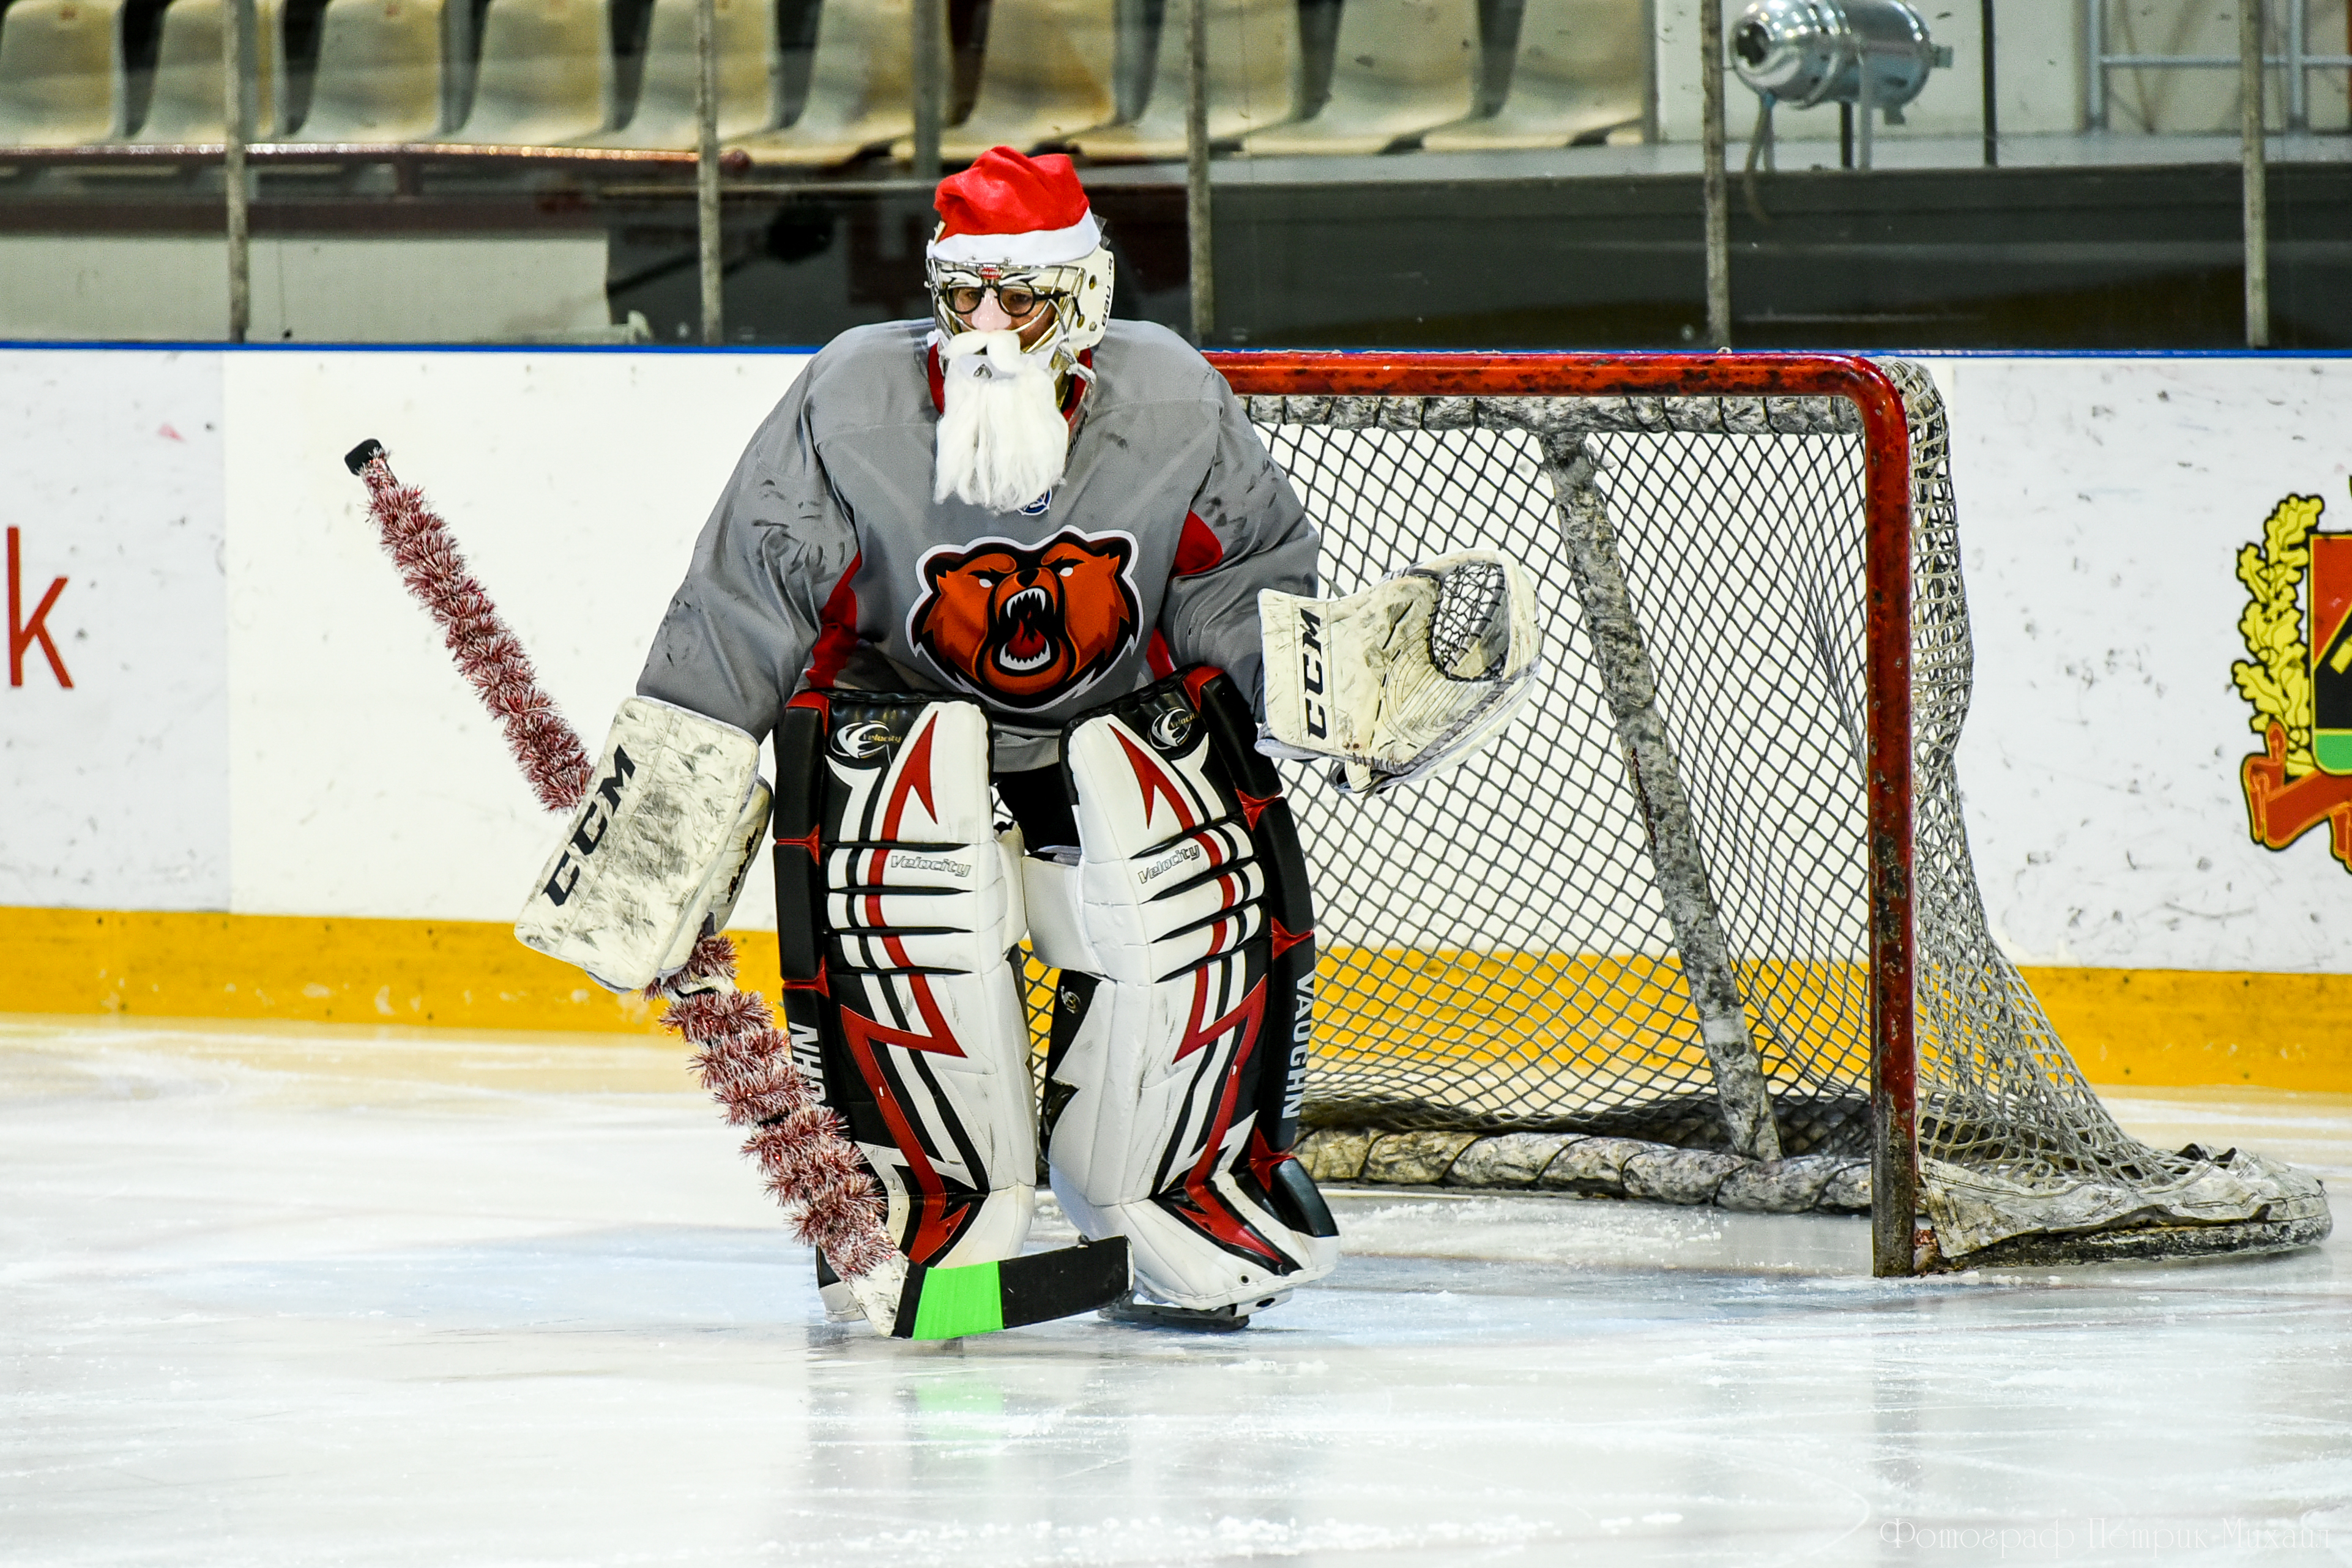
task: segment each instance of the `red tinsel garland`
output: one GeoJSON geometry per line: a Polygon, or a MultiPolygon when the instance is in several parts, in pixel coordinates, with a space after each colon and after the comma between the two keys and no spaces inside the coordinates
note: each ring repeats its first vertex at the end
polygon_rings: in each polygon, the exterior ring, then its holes
{"type": "MultiPolygon", "coordinates": [[[[767,1189],[791,1212],[794,1236],[820,1249],[835,1272],[845,1279],[861,1277],[888,1261],[896,1251],[883,1226],[881,1196],[835,1113],[814,1098],[761,993],[730,988],[738,964],[731,942],[715,935],[702,939],[682,972],[647,988],[648,998],[669,1002],[662,1022],[695,1048],[693,1065],[731,1124],[752,1128],[742,1148],[765,1175],[767,1189]]],[[[370,493],[370,514],[407,588],[439,624],[458,668],[504,729],[509,746],[542,805],[555,812],[573,810],[589,787],[593,767],[578,737],[541,687],[519,638],[506,626],[481,584],[469,574],[444,521],[426,506],[419,489],[397,483],[379,448],[359,472],[370,493]]]]}

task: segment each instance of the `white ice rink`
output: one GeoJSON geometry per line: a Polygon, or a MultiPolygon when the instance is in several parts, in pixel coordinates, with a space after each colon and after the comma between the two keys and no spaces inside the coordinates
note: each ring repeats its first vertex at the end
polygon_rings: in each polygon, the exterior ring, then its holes
{"type": "MultiPolygon", "coordinates": [[[[1342,1194],[1336,1202],[1351,1254],[1338,1276],[1235,1336],[1191,1336],[1079,1321],[929,1346],[822,1323],[808,1266],[672,1053],[583,1038],[152,1025],[0,1019],[0,1341],[7,1367],[0,1457],[0,1563],[14,1564],[1035,1564],[2083,1562],[2352,1563],[2352,1276],[2343,1241],[2290,1257],[1872,1282],[1861,1221],[1736,1216],[1596,1201],[1342,1194]]],[[[2126,1124],[2161,1142],[2245,1143],[2338,1176],[2352,1174],[2352,1096],[2178,1092],[2116,1099],[2126,1124]]]]}

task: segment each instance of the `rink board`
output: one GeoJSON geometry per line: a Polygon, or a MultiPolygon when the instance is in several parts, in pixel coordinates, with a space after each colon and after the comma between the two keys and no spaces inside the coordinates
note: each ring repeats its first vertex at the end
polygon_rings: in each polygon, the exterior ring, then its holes
{"type": "MultiPolygon", "coordinates": [[[[806,361],[785,351],[48,349],[0,347],[0,522],[18,532],[21,613],[66,580],[44,625],[73,685],[61,686],[39,642],[22,649],[21,684],[0,688],[0,906],[55,965],[10,967],[0,1008],[260,1009],[245,1015],[467,1020],[496,1027],[646,1028],[594,988],[454,931],[510,921],[549,834],[488,721],[375,546],[341,454],[372,435],[444,513],[572,721],[593,740],[634,682],[646,640],[744,442],[806,361]],[[202,1002],[230,984],[260,988],[268,1000],[202,1002]]],[[[2322,497],[2324,529],[2352,528],[2352,447],[2337,412],[2352,400],[2352,361],[2341,358],[1940,356],[1977,645],[1977,689],[1958,761],[1976,861],[1996,936],[2031,973],[2095,1076],[2168,1073],[2154,1040],[2181,1030],[2200,1051],[2250,1051],[2269,1064],[2301,1052],[2311,985],[2342,979],[2347,868],[2328,852],[2325,824],[2282,852],[2251,840],[2239,768],[2260,743],[2229,672],[2245,655],[2234,558],[2284,495],[2322,497]]],[[[1580,956],[1484,954],[1511,988],[1572,1011],[1593,981],[1580,956]]],[[[1384,1005],[1411,992],[1410,972],[1357,970],[1368,996],[1384,1005]]],[[[763,863],[740,905],[750,925],[770,921],[763,863]]],[[[1482,1050],[1471,1017],[1444,1028],[1482,1050]]]]}
{"type": "MultiPolygon", "coordinates": [[[[107,1014],[129,1021],[179,1018],[483,1030],[597,1031],[656,1046],[670,1042],[643,998],[604,992],[567,967],[519,945],[506,924],[0,907],[0,948],[12,956],[0,978],[0,1014],[107,1014]]],[[[1685,1006],[1671,961],[1640,956],[1408,954],[1336,946],[1318,964],[1318,1059],[1335,1062],[1378,1053],[1430,1064],[1610,1058],[1615,1072],[1686,1077],[1700,1061],[1694,1037],[1612,1030],[1593,1016],[1637,1001],[1679,1019],[1685,1006]],[[1431,1004],[1433,970],[1460,987],[1465,968],[1486,983],[1485,1004],[1431,1004]],[[1391,1018],[1388,1029],[1333,1020],[1391,1018]]],[[[2171,1086],[2250,1083],[2282,1089],[2352,1092],[2352,975],[2032,967],[2022,972],[2085,1072],[2095,1082],[2171,1086]]],[[[774,933],[735,929],[745,980],[777,995],[774,933]]],[[[1785,965],[1769,975],[1781,994],[1829,988],[1818,967],[1785,965]]],[[[1845,1031],[1829,1044],[1862,1061],[1860,1034],[1845,1031]]],[[[1774,1041],[1763,1040],[1768,1071],[1779,1066],[1774,1041]]]]}

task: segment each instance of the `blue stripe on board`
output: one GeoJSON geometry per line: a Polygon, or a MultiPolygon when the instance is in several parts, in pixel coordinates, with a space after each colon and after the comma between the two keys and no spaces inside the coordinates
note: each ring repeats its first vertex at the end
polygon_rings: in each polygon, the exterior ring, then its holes
{"type": "MultiPolygon", "coordinates": [[[[688,356],[728,355],[770,356],[814,355],[825,345],[491,344],[483,343],[287,341],[239,344],[201,340],[0,340],[0,350],[52,351],[128,350],[156,352],[291,353],[295,352],[688,356]]],[[[2352,359],[2352,349],[2263,350],[1861,349],[1833,346],[1733,350],[1732,353],[1851,356],[1872,359],[2229,360],[2285,361],[2352,359]]],[[[1217,353],[1338,353],[1381,357],[1468,353],[1551,355],[1568,353],[1622,359],[1685,358],[1708,350],[1654,350],[1494,349],[1489,347],[1331,349],[1328,347],[1283,348],[1255,344],[1244,349],[1212,345],[1217,353]]]]}

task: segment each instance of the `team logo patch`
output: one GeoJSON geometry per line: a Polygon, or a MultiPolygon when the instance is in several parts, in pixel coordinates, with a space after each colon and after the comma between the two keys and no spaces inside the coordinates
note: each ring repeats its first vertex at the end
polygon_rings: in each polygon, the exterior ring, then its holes
{"type": "Polygon", "coordinates": [[[1090,535],[1066,528],[1038,545],[993,537],[961,547],[940,547],[927,553],[919,564],[924,589],[908,621],[908,640],[954,681],[989,701],[1013,708],[1040,708],[1071,696],[1093,683],[1129,650],[1137,635],[1140,606],[1130,575],[1136,551],[1133,537],[1121,531],[1090,535]]]}
{"type": "Polygon", "coordinates": [[[832,746],[836,754],[851,761],[864,761],[879,755],[897,743],[898,738],[882,724],[867,721],[845,726],[832,737],[832,746]]]}
{"type": "Polygon", "coordinates": [[[1149,736],[1155,747],[1165,752],[1173,752],[1181,748],[1191,737],[1194,727],[1194,716],[1188,711],[1172,708],[1161,713],[1150,726],[1149,736]]]}
{"type": "Polygon", "coordinates": [[[2320,497],[2287,496],[2278,503],[2264,526],[2263,541],[2240,550],[2236,572],[2252,597],[2238,623],[2250,656],[2231,668],[2237,687],[2253,709],[2250,727],[2264,739],[2264,751],[2244,758],[2240,769],[2252,838],[2265,848],[2283,850],[2310,831],[2326,825],[2333,855],[2352,871],[2352,534],[2322,532],[2318,528],[2325,504],[2320,497]]]}

